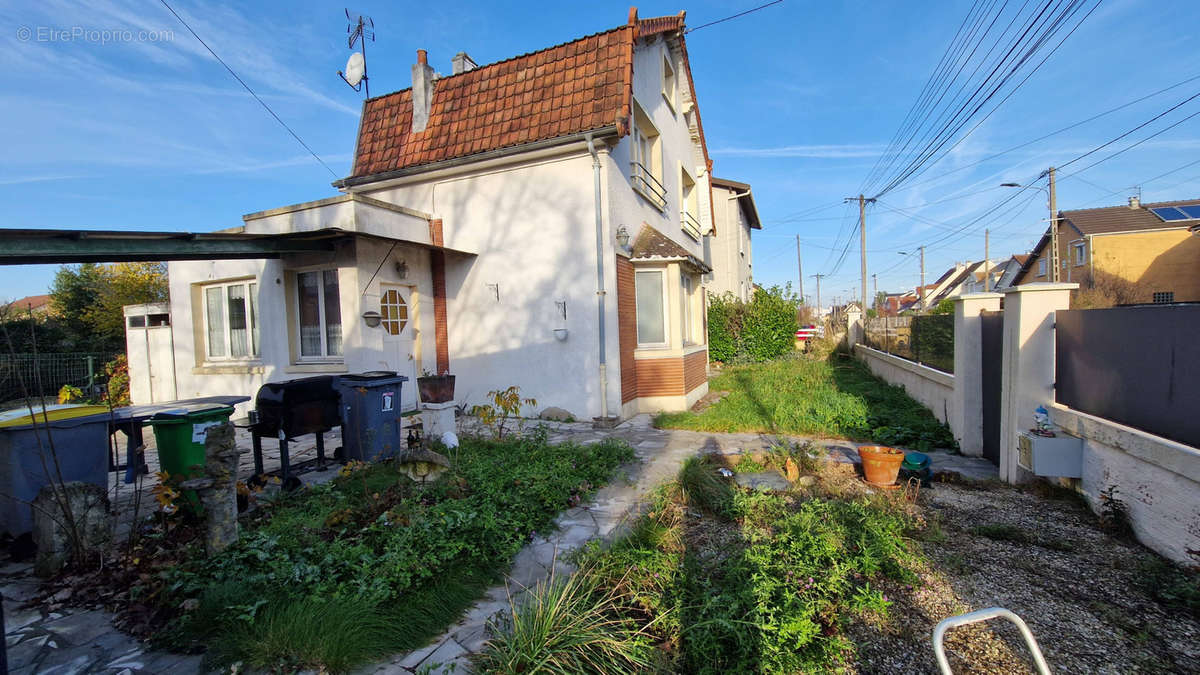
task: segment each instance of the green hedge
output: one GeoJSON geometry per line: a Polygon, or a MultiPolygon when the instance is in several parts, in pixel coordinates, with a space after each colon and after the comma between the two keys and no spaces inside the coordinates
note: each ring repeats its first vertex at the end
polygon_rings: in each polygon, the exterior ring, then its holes
{"type": "Polygon", "coordinates": [[[708,318],[709,355],[711,360],[728,363],[739,362],[761,362],[776,358],[794,349],[794,339],[797,328],[797,301],[789,285],[784,287],[756,288],[751,301],[746,303],[728,293],[722,296],[710,295],[708,318]]]}

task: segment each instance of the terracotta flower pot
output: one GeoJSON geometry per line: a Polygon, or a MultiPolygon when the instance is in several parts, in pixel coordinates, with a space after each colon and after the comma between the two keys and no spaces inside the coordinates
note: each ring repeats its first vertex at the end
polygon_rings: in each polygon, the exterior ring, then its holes
{"type": "Polygon", "coordinates": [[[417,385],[421,401],[427,403],[446,403],[454,400],[455,386],[455,375],[440,375],[438,376],[425,376],[417,378],[417,385]]]}
{"type": "Polygon", "coordinates": [[[905,453],[901,450],[884,446],[863,446],[858,448],[865,479],[870,484],[882,487],[890,486],[895,484],[905,453]]]}

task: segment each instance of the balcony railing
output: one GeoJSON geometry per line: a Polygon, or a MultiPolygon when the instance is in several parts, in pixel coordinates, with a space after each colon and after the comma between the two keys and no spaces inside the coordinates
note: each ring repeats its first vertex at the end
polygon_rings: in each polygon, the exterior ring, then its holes
{"type": "Polygon", "coordinates": [[[686,209],[681,212],[681,225],[682,229],[696,240],[700,240],[702,236],[700,223],[696,217],[686,209]]]}
{"type": "Polygon", "coordinates": [[[634,188],[658,208],[665,209],[667,203],[666,194],[666,189],[647,167],[636,161],[631,163],[631,176],[634,188]]]}

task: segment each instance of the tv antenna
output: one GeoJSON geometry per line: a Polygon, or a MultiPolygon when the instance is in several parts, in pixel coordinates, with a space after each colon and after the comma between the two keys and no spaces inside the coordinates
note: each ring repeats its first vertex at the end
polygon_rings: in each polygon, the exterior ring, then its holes
{"type": "Polygon", "coordinates": [[[366,97],[370,98],[368,78],[366,73],[365,44],[368,39],[373,42],[375,38],[373,18],[361,14],[353,13],[348,9],[344,9],[348,22],[348,46],[352,51],[357,44],[360,50],[351,54],[343,71],[338,71],[338,75],[356,92],[365,89],[366,97]]]}

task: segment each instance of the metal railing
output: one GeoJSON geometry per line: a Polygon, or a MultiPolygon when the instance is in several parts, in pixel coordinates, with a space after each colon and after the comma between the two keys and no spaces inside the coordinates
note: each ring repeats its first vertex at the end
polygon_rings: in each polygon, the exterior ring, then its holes
{"type": "Polygon", "coordinates": [[[634,188],[661,209],[665,208],[667,203],[667,193],[666,189],[647,167],[639,162],[633,161],[631,165],[631,176],[634,188]]]}
{"type": "Polygon", "coordinates": [[[697,240],[701,238],[701,226],[698,220],[686,209],[681,212],[681,227],[697,240]]]}
{"type": "Polygon", "coordinates": [[[865,320],[864,341],[869,347],[952,374],[954,370],[954,324],[952,315],[919,315],[915,316],[878,317],[865,320]]]}

